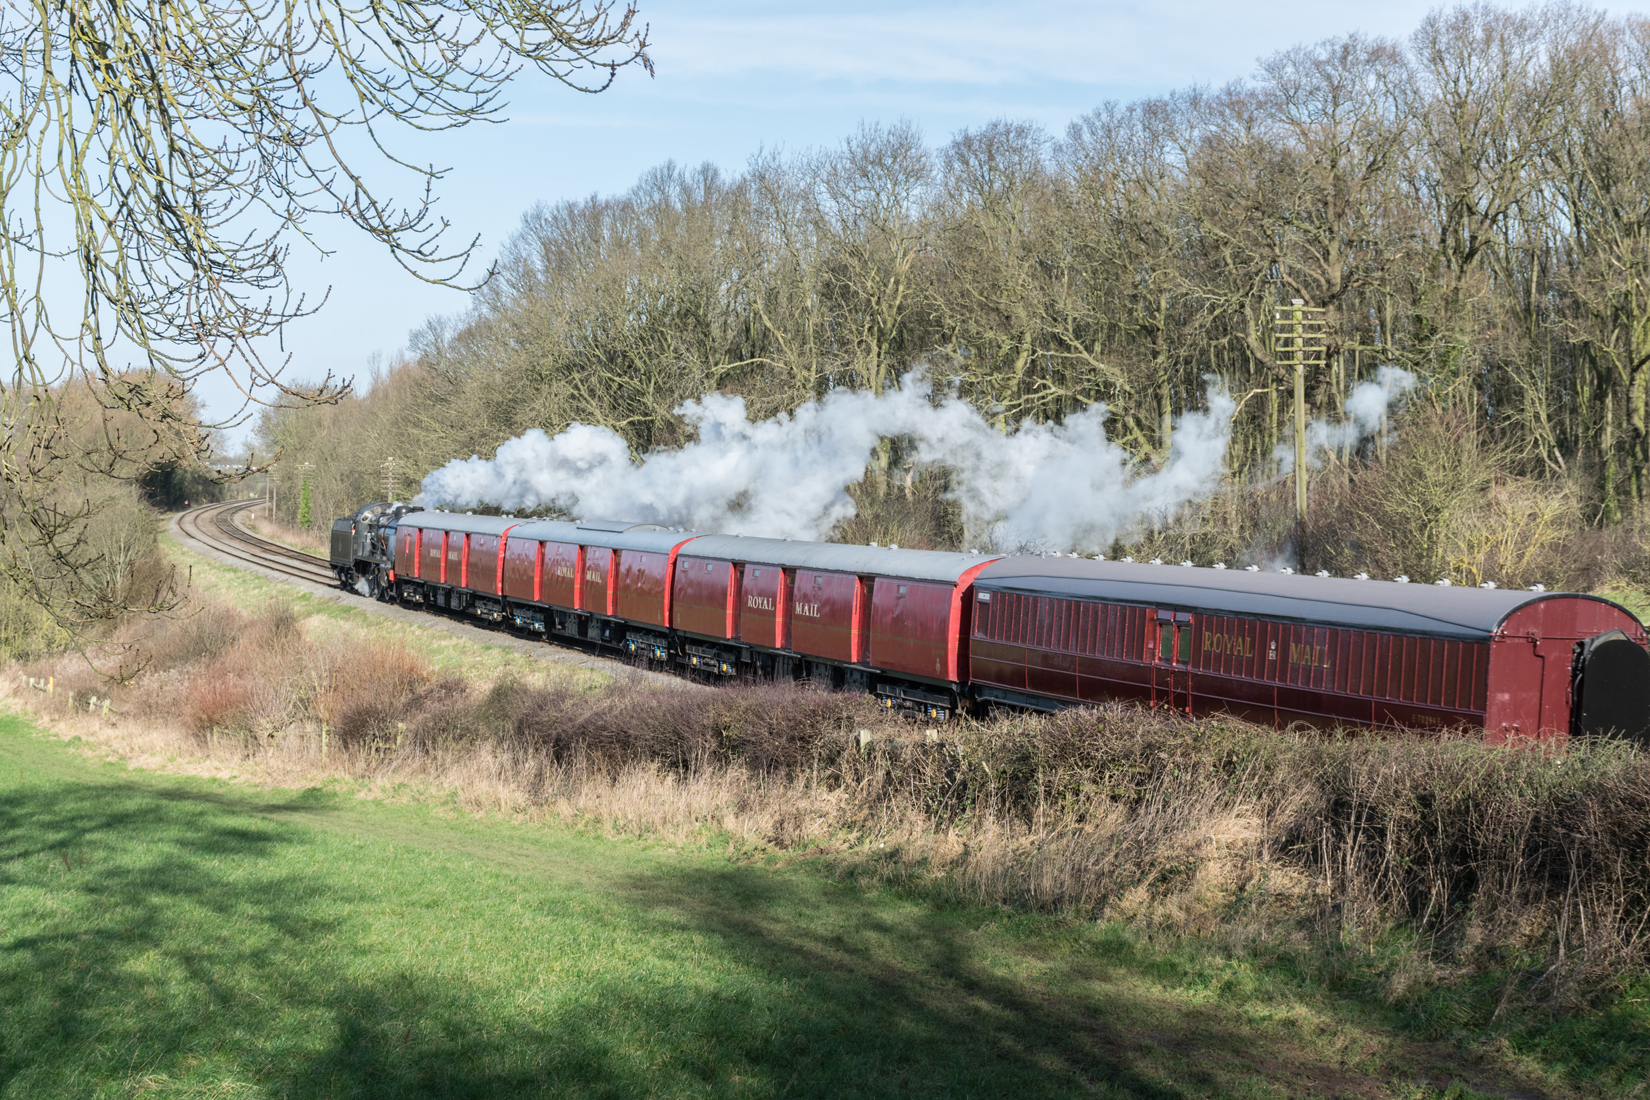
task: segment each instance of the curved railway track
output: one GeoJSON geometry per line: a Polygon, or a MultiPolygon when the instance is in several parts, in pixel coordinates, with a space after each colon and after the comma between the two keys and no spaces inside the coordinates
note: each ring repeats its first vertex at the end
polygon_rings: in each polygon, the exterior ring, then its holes
{"type": "MultiPolygon", "coordinates": [[[[249,532],[234,521],[237,513],[260,506],[263,500],[242,500],[202,506],[180,514],[176,520],[180,535],[238,563],[329,588],[338,593],[344,592],[326,560],[249,532]]],[[[393,601],[382,605],[363,597],[363,602],[393,614],[397,611],[425,620],[432,617],[449,628],[467,628],[482,632],[507,634],[516,644],[526,644],[549,658],[607,669],[614,665],[627,666],[645,678],[677,681],[678,677],[640,667],[637,662],[600,652],[594,644],[563,637],[547,638],[520,633],[503,626],[492,626],[479,619],[450,614],[434,607],[413,608],[393,601]],[[544,641],[554,642],[546,648],[544,641]]]]}
{"type": "Polygon", "coordinates": [[[260,505],[262,500],[241,500],[203,506],[183,513],[178,517],[178,528],[183,535],[220,553],[260,568],[325,586],[337,587],[337,580],[326,560],[271,540],[254,535],[235,522],[236,514],[260,505]]]}

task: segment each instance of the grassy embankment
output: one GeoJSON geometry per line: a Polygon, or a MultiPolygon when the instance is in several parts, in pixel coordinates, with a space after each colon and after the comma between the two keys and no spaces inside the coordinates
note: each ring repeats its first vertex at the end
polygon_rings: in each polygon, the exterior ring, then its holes
{"type": "Polygon", "coordinates": [[[42,720],[96,754],[144,763],[151,772],[94,765],[14,725],[0,740],[6,972],[0,1094],[337,1095],[356,1090],[408,1095],[974,1094],[1415,1095],[1460,1079],[1494,1093],[1630,1092],[1644,1088],[1647,984],[1630,936],[1558,929],[1559,961],[1551,965],[1552,921],[1637,916],[1634,866],[1613,894],[1596,866],[1642,799],[1643,761],[1630,752],[1573,752],[1562,765],[1461,746],[1265,743],[1234,724],[1177,725],[1131,714],[960,731],[938,749],[843,697],[642,689],[301,596],[270,612],[279,586],[196,560],[196,577],[211,599],[264,610],[238,619],[212,605],[150,647],[154,665],[118,698],[111,722],[61,710],[76,688],[66,664],[42,720]],[[1576,831],[1575,807],[1593,815],[1595,839],[1573,849],[1589,882],[1561,910],[1496,875],[1551,876],[1541,858],[1488,833],[1576,831]],[[1403,863],[1414,864],[1455,913],[1402,916],[1403,863]],[[1371,835],[1303,832],[1317,819],[1346,820],[1345,794],[1399,859],[1372,859],[1371,835]],[[1445,791],[1466,825],[1429,820],[1412,806],[1445,791]],[[342,674],[362,653],[408,646],[365,680],[342,674]],[[882,739],[869,755],[843,748],[858,727],[882,739]],[[314,717],[333,714],[332,750],[321,757],[314,717]],[[160,771],[242,777],[254,785],[157,776],[160,771]],[[350,702],[391,690],[391,710],[350,702]],[[284,712],[246,670],[288,695],[284,712]],[[1416,830],[1448,849],[1430,863],[1416,830]]]}
{"type": "Polygon", "coordinates": [[[259,507],[240,514],[241,523],[253,533],[313,555],[325,557],[328,551],[326,540],[330,531],[331,519],[311,530],[288,525],[270,516],[267,507],[259,507]]]}
{"type": "Polygon", "coordinates": [[[1164,952],[1119,926],[928,903],[890,889],[869,890],[805,868],[481,820],[433,807],[362,802],[348,784],[294,792],[159,775],[94,762],[10,719],[0,725],[0,925],[0,1096],[667,1096],[1114,1095],[1118,1096],[1423,1095],[1453,1079],[1543,1093],[1555,1083],[1536,1063],[1507,1055],[1467,1058],[1408,1037],[1391,1014],[1316,991],[1284,967],[1227,959],[1192,946],[1164,952]]]}

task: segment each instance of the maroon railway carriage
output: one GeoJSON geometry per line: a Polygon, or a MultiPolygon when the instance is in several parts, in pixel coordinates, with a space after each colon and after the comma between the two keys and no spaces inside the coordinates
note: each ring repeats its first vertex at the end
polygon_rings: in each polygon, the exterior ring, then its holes
{"type": "Polygon", "coordinates": [[[748,665],[759,673],[782,679],[801,674],[817,682],[874,692],[888,707],[943,720],[955,708],[968,679],[966,640],[972,604],[967,594],[974,575],[996,558],[988,556],[705,534],[683,544],[672,590],[673,626],[681,637],[686,664],[730,675],[748,665]]]}
{"type": "Polygon", "coordinates": [[[504,569],[505,541],[509,532],[521,522],[513,518],[421,511],[406,515],[397,523],[392,580],[398,596],[457,611],[469,611],[496,622],[505,617],[500,584],[504,569]]]}
{"type": "Polygon", "coordinates": [[[976,699],[1038,709],[1121,698],[1192,713],[1225,712],[1276,725],[1349,723],[1422,729],[1482,727],[1490,741],[1608,732],[1650,736],[1650,663],[1644,626],[1617,604],[1589,595],[1481,589],[1059,558],[1014,557],[991,564],[975,578],[973,630],[970,639],[971,680],[976,699]]]}
{"type": "Polygon", "coordinates": [[[678,549],[694,535],[654,525],[614,521],[531,521],[511,532],[504,587],[514,623],[521,628],[601,642],[660,659],[669,658],[671,617],[669,595],[678,549]]]}
{"type": "Polygon", "coordinates": [[[396,539],[396,579],[401,597],[532,630],[599,641],[665,657],[669,649],[669,590],[676,549],[692,535],[650,524],[598,521],[576,523],[479,516],[430,511],[415,513],[401,522],[396,539]]]}

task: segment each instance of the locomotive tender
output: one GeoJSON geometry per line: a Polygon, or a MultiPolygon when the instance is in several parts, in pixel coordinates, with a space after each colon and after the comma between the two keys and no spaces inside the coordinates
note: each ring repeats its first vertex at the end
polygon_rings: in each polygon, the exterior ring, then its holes
{"type": "Polygon", "coordinates": [[[1644,625],[1618,604],[1587,594],[1481,589],[1051,557],[962,554],[707,534],[627,522],[523,520],[423,510],[379,502],[333,524],[331,563],[342,585],[375,598],[462,613],[554,638],[579,639],[659,663],[714,675],[806,680],[873,694],[893,710],[942,721],[960,707],[1003,706],[1037,711],[1112,700],[1134,701],[1189,714],[1228,713],[1263,723],[1483,730],[1489,742],[1615,733],[1650,741],[1650,657],[1644,625]]]}

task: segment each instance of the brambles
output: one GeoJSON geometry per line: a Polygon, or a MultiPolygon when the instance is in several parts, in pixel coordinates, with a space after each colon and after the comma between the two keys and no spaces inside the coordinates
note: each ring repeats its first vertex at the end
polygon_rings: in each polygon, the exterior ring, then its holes
{"type": "MultiPolygon", "coordinates": [[[[208,605],[149,638],[150,668],[132,685],[114,688],[116,723],[81,718],[85,734],[129,754],[186,752],[204,764],[287,783],[346,774],[389,794],[409,783],[450,792],[469,808],[547,816],[615,833],[828,854],[842,872],[977,902],[1131,920],[1153,934],[1213,936],[1237,945],[1310,943],[1309,964],[1379,985],[1388,1000],[1429,1013],[1571,1009],[1606,995],[1645,964],[1650,894],[1650,753],[1618,742],[1519,751],[1436,735],[1298,735],[1228,720],[1191,721],[1124,706],[959,721],[932,731],[891,718],[868,697],[769,684],[705,687],[504,675],[483,683],[440,672],[402,643],[368,645],[276,606],[251,616],[208,605]],[[1470,992],[1494,975],[1495,1003],[1470,992]]],[[[68,665],[23,669],[55,675],[64,700],[80,690],[68,665]]]]}

